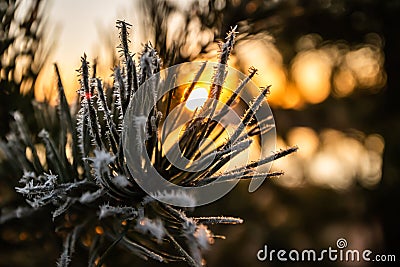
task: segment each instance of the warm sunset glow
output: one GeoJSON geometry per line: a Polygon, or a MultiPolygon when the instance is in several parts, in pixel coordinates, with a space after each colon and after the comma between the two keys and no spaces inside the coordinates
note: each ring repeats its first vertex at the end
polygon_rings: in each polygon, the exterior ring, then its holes
{"type": "MultiPolygon", "coordinates": [[[[313,104],[322,103],[332,92],[335,97],[346,97],[352,94],[356,89],[361,88],[376,91],[383,87],[386,81],[385,71],[383,66],[384,58],[379,42],[367,43],[354,47],[342,42],[322,44],[325,40],[319,34],[311,33],[298,38],[295,47],[297,54],[291,63],[286,63],[282,52],[275,44],[274,38],[267,34],[259,34],[251,38],[236,43],[235,54],[229,59],[229,65],[245,72],[251,65],[259,70],[253,81],[259,86],[272,85],[268,101],[272,107],[280,107],[286,109],[299,109],[308,103],[313,104]]],[[[118,42],[117,38],[109,38],[100,42],[106,36],[115,36],[114,21],[122,16],[135,25],[141,25],[138,20],[127,13],[130,9],[128,4],[120,0],[112,4],[113,12],[106,12],[112,9],[105,4],[95,4],[99,8],[93,9],[88,8],[94,0],[83,1],[74,0],[66,2],[56,2],[50,10],[49,19],[53,25],[60,23],[59,40],[48,62],[39,76],[35,86],[36,96],[39,101],[46,99],[56,105],[56,88],[53,62],[59,63],[67,98],[70,103],[76,101],[77,97],[76,91],[79,87],[77,74],[75,70],[80,67],[80,57],[86,52],[90,61],[97,57],[98,63],[97,74],[103,78],[105,83],[112,84],[112,77],[108,76],[114,54],[109,51],[116,48],[118,42]],[[70,21],[72,11],[77,20],[70,21]]],[[[214,34],[211,30],[200,31],[200,25],[198,21],[192,21],[189,25],[183,26],[184,18],[181,13],[177,12],[167,20],[170,30],[167,35],[167,45],[171,45],[174,37],[186,29],[190,30],[189,38],[200,41],[188,42],[181,50],[182,54],[194,60],[217,61],[218,57],[217,51],[218,46],[214,39],[214,34]],[[206,53],[198,55],[201,45],[212,42],[207,48],[206,53]],[[190,57],[195,54],[195,58],[190,57]]],[[[132,51],[140,51],[141,45],[146,37],[139,26],[132,29],[132,51]]],[[[226,88],[231,89],[231,79],[227,79],[226,88]]],[[[196,101],[192,101],[194,108],[200,105],[196,101]]],[[[184,9],[189,5],[185,3],[180,7],[184,9]]],[[[22,88],[29,88],[30,84],[26,83],[22,88]]],[[[253,8],[251,2],[246,8],[253,8]]],[[[379,41],[379,36],[372,36],[379,41]]],[[[188,109],[193,109],[189,103],[188,109]]],[[[23,58],[17,59],[22,62],[23,58]]]]}
{"type": "Polygon", "coordinates": [[[330,78],[332,69],[330,57],[324,52],[316,50],[311,50],[313,51],[302,52],[297,55],[292,66],[292,74],[295,82],[300,92],[307,102],[314,104],[324,101],[330,95],[330,78]]]}
{"type": "MultiPolygon", "coordinates": [[[[256,75],[252,80],[259,86],[263,86],[272,85],[270,93],[268,97],[268,103],[272,106],[282,106],[286,104],[286,97],[287,77],[285,69],[283,65],[283,59],[281,54],[277,48],[270,39],[267,38],[270,36],[264,36],[257,39],[241,42],[236,45],[237,57],[240,59],[243,69],[247,69],[252,66],[255,67],[260,75],[256,75]]],[[[293,103],[298,103],[295,94],[290,103],[293,107],[293,103]]]]}
{"type": "Polygon", "coordinates": [[[347,53],[345,59],[346,63],[356,76],[360,87],[367,88],[375,85],[380,83],[382,78],[382,57],[380,53],[374,49],[370,47],[364,47],[357,50],[347,53]]]}
{"type": "Polygon", "coordinates": [[[334,78],[333,82],[335,90],[335,94],[340,97],[344,97],[349,95],[354,91],[356,84],[357,86],[356,80],[352,72],[348,69],[343,68],[337,72],[334,78]]]}
{"type": "Polygon", "coordinates": [[[286,109],[294,109],[301,108],[304,104],[304,100],[301,95],[299,91],[293,83],[289,83],[287,87],[285,88],[283,96],[280,96],[280,102],[282,107],[286,109]]]}
{"type": "Polygon", "coordinates": [[[322,152],[317,154],[313,161],[310,162],[309,171],[309,178],[312,183],[318,185],[323,186],[327,186],[336,189],[345,189],[349,187],[352,183],[351,170],[348,168],[344,168],[343,163],[340,158],[330,153],[326,152],[322,152]]]}
{"type": "Polygon", "coordinates": [[[204,104],[208,97],[208,90],[204,88],[200,87],[199,87],[197,88],[196,88],[191,92],[185,105],[187,109],[191,110],[189,111],[194,111],[195,109],[200,107],[204,104]]]}
{"type": "Polygon", "coordinates": [[[268,35],[263,35],[256,38],[238,43],[236,47],[237,55],[240,60],[241,68],[245,69],[254,65],[262,75],[255,76],[253,80],[259,87],[270,83],[272,86],[268,101],[272,107],[281,107],[285,109],[300,109],[307,103],[316,104],[324,102],[333,90],[333,95],[337,97],[346,97],[352,94],[358,88],[366,89],[375,92],[383,87],[386,82],[386,76],[383,65],[384,59],[381,47],[367,43],[355,48],[345,43],[337,42],[320,46],[324,40],[317,34],[308,34],[300,38],[296,44],[297,54],[290,65],[286,66],[283,62],[283,56],[274,44],[273,39],[268,35]]]}
{"type": "Polygon", "coordinates": [[[289,131],[287,138],[288,139],[288,143],[291,147],[296,145],[300,147],[301,148],[301,152],[296,155],[302,158],[306,158],[311,159],[317,150],[319,146],[319,138],[317,134],[313,129],[306,127],[295,127],[289,131]]]}
{"type": "Polygon", "coordinates": [[[332,129],[325,129],[318,133],[308,127],[295,127],[288,132],[286,141],[279,137],[277,139],[277,147],[285,147],[295,144],[299,146],[299,152],[287,158],[283,161],[275,161],[272,167],[276,170],[284,169],[285,173],[283,178],[275,181],[281,185],[287,187],[299,187],[306,183],[338,190],[346,190],[356,182],[367,188],[372,188],[379,184],[382,174],[382,156],[385,144],[383,137],[377,134],[366,135],[360,132],[354,136],[332,129]]]}
{"type": "MultiPolygon", "coordinates": [[[[88,0],[84,1],[76,0],[70,0],[68,1],[51,1],[51,6],[48,13],[48,21],[50,34],[49,39],[56,38],[55,46],[53,47],[48,61],[45,65],[39,76],[35,86],[36,97],[38,101],[49,100],[51,104],[56,104],[57,95],[56,92],[56,81],[53,63],[58,63],[61,73],[65,91],[68,102],[73,104],[77,99],[77,91],[79,87],[77,70],[80,66],[80,58],[85,52],[91,63],[96,57],[99,61],[97,72],[100,77],[108,78],[104,82],[112,82],[112,77],[109,77],[110,69],[113,65],[112,58],[114,54],[110,49],[115,49],[118,43],[117,29],[115,27],[115,20],[123,18],[135,25],[139,25],[138,17],[131,12],[136,4],[129,1],[121,0],[110,1],[102,0],[88,0]]],[[[141,50],[141,44],[145,41],[142,36],[141,27],[137,27],[131,32],[134,39],[132,43],[132,50],[137,51],[141,50]]]]}

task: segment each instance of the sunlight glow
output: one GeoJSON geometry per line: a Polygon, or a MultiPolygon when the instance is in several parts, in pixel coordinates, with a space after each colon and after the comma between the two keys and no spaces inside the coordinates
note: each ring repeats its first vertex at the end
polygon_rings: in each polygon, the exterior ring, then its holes
{"type": "Polygon", "coordinates": [[[382,69],[383,60],[381,54],[377,51],[371,47],[363,47],[357,50],[348,52],[345,57],[345,61],[351,70],[355,74],[360,87],[363,88],[367,88],[375,86],[377,84],[381,83],[382,77],[382,69]]]}
{"type": "Polygon", "coordinates": [[[238,42],[235,49],[243,69],[247,69],[253,65],[261,75],[254,76],[253,81],[259,86],[272,85],[270,93],[268,97],[268,103],[273,106],[294,106],[299,102],[294,94],[294,99],[286,100],[287,76],[283,63],[283,58],[280,52],[274,44],[271,36],[264,36],[262,39],[260,35],[260,38],[256,38],[249,41],[238,42]],[[287,105],[287,101],[289,101],[290,105],[287,105]]]}
{"type": "Polygon", "coordinates": [[[344,97],[350,95],[354,90],[357,84],[357,81],[352,71],[347,68],[341,68],[336,74],[334,77],[333,83],[335,87],[335,94],[340,97],[344,97]]]}
{"type": "Polygon", "coordinates": [[[301,152],[296,155],[301,158],[308,159],[312,159],[318,149],[319,145],[319,138],[317,134],[312,128],[304,127],[295,127],[289,131],[287,135],[287,139],[288,143],[291,147],[296,145],[301,148],[301,152]]]}
{"type": "Polygon", "coordinates": [[[287,187],[300,187],[307,184],[330,188],[337,190],[345,190],[349,188],[357,182],[366,188],[374,188],[380,183],[382,175],[382,167],[383,161],[382,157],[385,145],[384,138],[378,134],[372,134],[368,135],[364,133],[356,131],[346,133],[332,129],[324,129],[319,132],[307,127],[295,127],[288,132],[285,141],[280,137],[277,138],[277,147],[286,147],[294,144],[299,146],[299,152],[287,158],[283,161],[275,161],[272,169],[277,170],[285,169],[285,175],[280,179],[276,179],[277,184],[287,187]]]}
{"type": "Polygon", "coordinates": [[[330,80],[332,68],[330,56],[323,52],[318,50],[313,50],[299,53],[295,58],[292,67],[292,74],[295,82],[303,97],[310,103],[314,104],[322,102],[329,96],[330,90],[330,80]]]}
{"type": "Polygon", "coordinates": [[[186,103],[185,107],[191,111],[194,111],[195,109],[200,107],[204,104],[208,97],[208,90],[202,87],[197,87],[199,88],[195,88],[190,94],[186,103]]]}

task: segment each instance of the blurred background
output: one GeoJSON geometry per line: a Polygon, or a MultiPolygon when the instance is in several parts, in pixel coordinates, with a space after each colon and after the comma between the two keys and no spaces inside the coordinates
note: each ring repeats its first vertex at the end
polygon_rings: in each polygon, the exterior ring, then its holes
{"type": "MultiPolygon", "coordinates": [[[[109,1],[103,0],[70,1],[52,0],[0,0],[1,25],[0,30],[0,93],[1,139],[6,140],[12,110],[21,110],[34,133],[40,127],[35,124],[34,111],[40,101],[52,106],[56,103],[56,80],[52,64],[59,64],[69,103],[73,106],[77,101],[78,78],[75,70],[79,68],[80,57],[85,53],[98,64],[97,75],[107,82],[112,81],[110,68],[118,63],[118,32],[115,26],[117,18],[132,23],[131,46],[133,51],[140,52],[143,42],[151,41],[162,57],[165,67],[186,61],[217,60],[218,41],[223,40],[231,26],[238,25],[239,35],[229,65],[245,73],[251,65],[260,70],[254,80],[258,86],[272,85],[269,102],[275,118],[278,136],[277,148],[299,145],[299,152],[273,163],[273,169],[285,171],[285,175],[278,179],[267,181],[254,193],[247,193],[248,184],[242,183],[221,200],[194,210],[195,215],[229,215],[244,218],[245,224],[237,226],[214,227],[214,232],[227,236],[226,240],[216,242],[206,254],[207,266],[283,266],[278,261],[264,262],[257,261],[256,252],[266,244],[270,249],[326,249],[330,246],[335,248],[337,239],[346,238],[349,249],[371,249],[374,253],[395,254],[400,262],[400,217],[398,205],[400,198],[400,120],[399,98],[400,40],[397,29],[400,0],[356,0],[188,0],[109,1]]],[[[61,246],[61,241],[49,232],[36,231],[34,225],[40,223],[44,229],[52,229],[51,219],[38,216],[29,225],[17,221],[12,225],[2,225],[0,229],[0,266],[54,266],[61,246]]],[[[0,148],[0,208],[19,203],[23,200],[13,192],[23,170],[8,170],[0,148]]],[[[154,262],[144,262],[121,251],[115,250],[110,266],[159,266],[154,262]]],[[[374,266],[374,262],[326,262],[326,266],[374,266]]],[[[286,263],[287,266],[311,266],[313,263],[286,263]]],[[[82,267],[86,262],[85,255],[75,255],[82,258],[82,267]]]]}

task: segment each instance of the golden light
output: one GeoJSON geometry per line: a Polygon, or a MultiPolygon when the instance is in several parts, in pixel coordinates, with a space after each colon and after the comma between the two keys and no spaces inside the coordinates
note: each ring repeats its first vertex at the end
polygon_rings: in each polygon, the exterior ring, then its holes
{"type": "Polygon", "coordinates": [[[285,173],[281,179],[274,179],[278,184],[287,187],[299,187],[306,183],[338,190],[345,190],[352,186],[356,181],[366,188],[373,188],[378,185],[381,180],[382,174],[382,167],[383,161],[382,157],[385,146],[384,138],[378,134],[373,134],[367,135],[361,132],[354,132],[351,134],[332,129],[324,129],[319,133],[312,129],[307,127],[295,127],[289,131],[286,137],[286,143],[279,135],[277,138],[277,147],[286,147],[290,145],[299,145],[299,152],[289,157],[282,161],[276,161],[273,165],[273,170],[280,170],[284,169],[285,173]]]}
{"type": "Polygon", "coordinates": [[[365,141],[365,146],[369,151],[373,151],[379,154],[383,154],[384,148],[384,140],[382,136],[378,134],[372,134],[368,136],[367,137],[365,141]]]}
{"type": "Polygon", "coordinates": [[[335,89],[335,94],[340,97],[344,97],[350,95],[354,90],[357,84],[356,78],[354,76],[353,72],[347,68],[342,68],[336,73],[333,81],[335,89]]]}
{"type": "Polygon", "coordinates": [[[281,106],[285,109],[294,109],[301,108],[304,104],[304,100],[300,94],[300,93],[294,84],[289,82],[286,87],[284,91],[284,97],[281,97],[280,100],[281,106]]]}
{"type": "Polygon", "coordinates": [[[359,86],[363,88],[368,88],[380,84],[383,78],[382,71],[382,67],[383,61],[382,56],[376,48],[370,47],[363,47],[357,50],[348,52],[345,57],[345,61],[347,65],[355,75],[357,79],[359,86]]]}
{"type": "Polygon", "coordinates": [[[318,149],[319,145],[319,139],[318,135],[312,128],[306,127],[295,127],[289,131],[287,137],[288,143],[291,147],[292,146],[296,145],[301,148],[301,153],[297,153],[296,156],[306,159],[312,159],[312,158],[318,149]]]}
{"type": "Polygon", "coordinates": [[[292,67],[292,74],[295,82],[302,95],[307,102],[314,104],[324,101],[330,95],[330,80],[332,68],[332,63],[330,57],[325,52],[318,50],[312,50],[305,52],[300,52],[295,58],[292,67]]]}
{"type": "MultiPolygon", "coordinates": [[[[237,43],[235,48],[236,54],[239,59],[243,69],[247,69],[253,65],[258,71],[259,75],[254,76],[253,82],[259,86],[272,85],[271,91],[268,97],[268,103],[272,106],[282,106],[286,104],[286,99],[287,76],[286,71],[283,65],[283,57],[269,36],[258,36],[260,37],[250,40],[237,43]]],[[[290,100],[290,106],[296,106],[299,102],[295,95],[294,98],[290,100]]]]}
{"type": "Polygon", "coordinates": [[[199,88],[195,88],[190,94],[187,101],[186,102],[185,107],[191,111],[193,111],[197,108],[201,107],[204,104],[208,97],[208,90],[202,87],[197,87],[199,88]]]}
{"type": "Polygon", "coordinates": [[[96,226],[95,229],[96,234],[101,235],[104,233],[104,229],[100,226],[96,226]]]}
{"type": "Polygon", "coordinates": [[[342,190],[347,188],[351,185],[353,181],[351,171],[348,167],[346,163],[341,160],[337,155],[328,151],[322,151],[317,153],[314,158],[310,163],[308,167],[308,178],[311,183],[317,185],[330,187],[338,190],[342,190]]]}
{"type": "Polygon", "coordinates": [[[362,185],[366,187],[374,187],[380,182],[382,174],[382,165],[383,163],[382,154],[384,150],[384,141],[383,137],[377,134],[371,134],[365,139],[364,143],[366,150],[365,157],[362,159],[364,164],[361,165],[361,171],[360,169],[361,176],[359,180],[362,185]]]}

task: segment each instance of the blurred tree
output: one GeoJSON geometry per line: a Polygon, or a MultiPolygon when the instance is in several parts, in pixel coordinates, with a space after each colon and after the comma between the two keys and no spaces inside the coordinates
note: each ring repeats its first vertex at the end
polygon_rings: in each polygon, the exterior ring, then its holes
{"type": "MultiPolygon", "coordinates": [[[[33,114],[33,110],[31,102],[34,98],[34,91],[33,89],[39,73],[43,66],[50,51],[51,43],[44,43],[45,32],[44,9],[46,1],[42,0],[25,1],[15,0],[2,0],[0,3],[0,19],[1,17],[0,29],[0,114],[3,127],[0,130],[0,136],[4,136],[9,130],[10,112],[17,110],[21,111],[25,114],[33,114]]],[[[28,118],[28,122],[32,124],[32,118],[28,118]]]]}
{"type": "MultiPolygon", "coordinates": [[[[45,8],[48,1],[44,0],[0,0],[0,118],[1,122],[0,133],[1,144],[9,132],[13,112],[17,110],[24,114],[30,129],[37,129],[41,127],[35,123],[35,116],[33,102],[35,98],[34,87],[39,74],[48,57],[52,44],[52,40],[45,40],[46,36],[45,8]]],[[[0,256],[0,266],[6,266],[13,262],[19,265],[45,266],[54,253],[54,237],[37,235],[34,241],[25,233],[32,231],[35,235],[34,225],[38,223],[45,229],[51,229],[52,225],[43,223],[43,219],[40,215],[32,218],[32,222],[28,226],[23,220],[10,225],[2,225],[1,230],[0,247],[2,252],[0,256]],[[19,242],[23,240],[27,242],[23,245],[19,242]]],[[[0,213],[4,214],[7,210],[6,206],[17,206],[24,202],[16,193],[14,189],[23,170],[17,170],[10,168],[4,160],[3,149],[0,153],[0,213]]]]}

